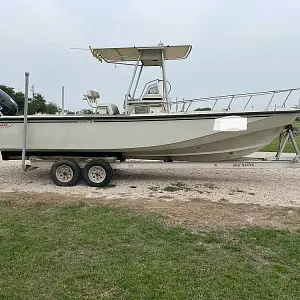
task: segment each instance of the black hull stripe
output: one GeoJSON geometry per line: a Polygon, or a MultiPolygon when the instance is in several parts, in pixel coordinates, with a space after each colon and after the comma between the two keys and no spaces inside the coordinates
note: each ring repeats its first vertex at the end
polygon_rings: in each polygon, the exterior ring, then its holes
{"type": "MultiPolygon", "coordinates": [[[[300,114],[300,110],[296,110],[292,111],[274,111],[252,112],[238,112],[210,113],[197,114],[175,115],[145,115],[141,116],[131,115],[127,116],[127,115],[89,115],[81,116],[83,115],[72,116],[74,115],[60,116],[55,115],[49,116],[42,116],[28,115],[28,123],[36,122],[40,123],[57,122],[70,122],[79,121],[85,122],[89,121],[96,122],[114,122],[147,121],[156,121],[179,120],[184,120],[207,119],[214,119],[219,117],[232,116],[263,117],[267,117],[271,115],[292,114],[300,114]]],[[[24,117],[22,116],[13,117],[7,116],[2,116],[0,119],[0,123],[6,123],[10,122],[15,123],[23,123],[24,117]]]]}

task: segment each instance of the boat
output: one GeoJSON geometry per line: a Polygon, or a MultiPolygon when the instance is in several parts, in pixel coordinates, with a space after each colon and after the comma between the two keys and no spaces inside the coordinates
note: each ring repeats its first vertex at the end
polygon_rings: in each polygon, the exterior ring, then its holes
{"type": "Polygon", "coordinates": [[[34,156],[115,157],[122,161],[133,159],[162,160],[166,162],[178,161],[197,162],[223,161],[234,160],[252,154],[271,142],[288,125],[293,123],[300,114],[300,110],[295,108],[284,108],[291,93],[300,89],[293,89],[231,95],[174,101],[170,97],[171,84],[167,81],[165,65],[167,61],[183,60],[188,57],[192,49],[192,45],[166,45],[161,44],[151,47],[141,47],[99,48],[89,47],[92,56],[101,62],[134,66],[133,73],[125,99],[122,113],[114,103],[101,103],[99,93],[92,90],[87,91],[84,99],[94,108],[94,113],[89,115],[70,115],[66,114],[50,115],[17,115],[16,104],[11,98],[0,94],[0,104],[2,111],[0,118],[0,149],[3,160],[20,159],[22,153],[24,138],[24,133],[26,130],[26,157],[34,156]],[[162,69],[162,77],[146,83],[140,97],[136,95],[142,72],[147,67],[157,67],[162,69]],[[249,108],[249,103],[255,96],[270,95],[266,109],[254,110],[249,108]],[[270,109],[274,95],[288,93],[280,108],[270,109]],[[196,103],[201,103],[208,100],[214,103],[210,110],[199,111],[189,109],[196,103]],[[247,104],[244,109],[232,110],[232,104],[240,98],[247,99],[247,104]],[[216,104],[227,99],[229,103],[226,109],[216,109],[216,104]]]}

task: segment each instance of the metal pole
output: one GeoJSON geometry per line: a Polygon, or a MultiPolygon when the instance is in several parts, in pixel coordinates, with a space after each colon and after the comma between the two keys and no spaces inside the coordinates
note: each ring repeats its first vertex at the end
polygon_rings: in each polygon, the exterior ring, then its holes
{"type": "Polygon", "coordinates": [[[25,172],[26,170],[25,158],[26,156],[27,138],[27,124],[28,106],[28,94],[29,78],[29,74],[27,71],[25,74],[25,93],[24,112],[24,127],[23,138],[22,157],[22,167],[25,172]]]}
{"type": "Polygon", "coordinates": [[[139,56],[139,57],[136,63],[132,77],[128,91],[127,95],[126,96],[124,106],[125,104],[125,114],[127,114],[127,103],[128,97],[130,93],[134,80],[136,73],[139,63],[141,56],[141,52],[139,56]]]}
{"type": "Polygon", "coordinates": [[[135,87],[133,93],[132,97],[134,98],[138,85],[141,75],[143,69],[143,65],[141,65],[138,76],[135,87]]]}
{"type": "Polygon", "coordinates": [[[292,90],[290,90],[288,95],[283,103],[281,108],[285,107],[283,108],[285,108],[286,103],[288,99],[292,92],[292,90]]]}
{"type": "Polygon", "coordinates": [[[227,110],[230,110],[231,109],[231,105],[233,100],[235,96],[236,95],[233,95],[227,108],[227,110]]]}
{"type": "Polygon", "coordinates": [[[169,114],[169,105],[167,89],[166,80],[167,82],[166,77],[165,69],[164,54],[164,49],[161,50],[162,66],[163,82],[163,98],[165,98],[167,103],[167,111],[169,114]]]}
{"type": "Polygon", "coordinates": [[[246,109],[249,103],[252,98],[253,95],[251,95],[246,104],[244,108],[244,111],[246,109]]]}
{"type": "Polygon", "coordinates": [[[215,101],[214,105],[213,105],[212,109],[213,111],[219,99],[217,98],[215,101]]]}
{"type": "Polygon", "coordinates": [[[275,95],[275,91],[274,91],[272,96],[270,100],[266,109],[267,110],[268,110],[272,102],[275,95]]]}
{"type": "Polygon", "coordinates": [[[62,113],[64,116],[64,86],[62,86],[62,113]]]}

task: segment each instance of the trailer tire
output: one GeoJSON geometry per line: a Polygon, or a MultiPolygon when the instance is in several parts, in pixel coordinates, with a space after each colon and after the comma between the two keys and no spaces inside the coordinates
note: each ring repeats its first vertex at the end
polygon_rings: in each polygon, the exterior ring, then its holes
{"type": "Polygon", "coordinates": [[[84,166],[83,171],[83,178],[88,185],[92,187],[103,187],[108,185],[113,177],[113,170],[110,164],[107,162],[103,160],[99,159],[95,159],[90,161],[84,166]]]}
{"type": "Polygon", "coordinates": [[[50,176],[52,180],[56,185],[61,186],[73,186],[77,184],[81,177],[81,173],[80,168],[76,161],[72,159],[68,160],[59,160],[52,165],[50,173],[50,176]]]}

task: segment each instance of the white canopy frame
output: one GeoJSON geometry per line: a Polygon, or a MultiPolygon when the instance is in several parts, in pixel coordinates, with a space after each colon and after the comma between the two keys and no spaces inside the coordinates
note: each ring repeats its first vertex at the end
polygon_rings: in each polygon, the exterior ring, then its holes
{"type": "Polygon", "coordinates": [[[167,104],[167,112],[168,114],[170,109],[167,88],[167,83],[165,67],[165,60],[175,60],[186,59],[190,54],[192,47],[191,45],[166,46],[160,43],[158,46],[152,47],[134,47],[112,48],[97,48],[89,47],[93,56],[101,62],[106,61],[104,62],[116,64],[134,65],[134,69],[127,94],[126,93],[124,104],[125,114],[128,114],[127,104],[129,100],[133,100],[139,83],[142,72],[145,66],[157,66],[162,68],[163,94],[163,99],[167,104]],[[135,78],[136,80],[132,96],[131,92],[135,78]],[[137,77],[136,76],[138,68],[140,68],[137,77]],[[129,62],[135,62],[135,64],[129,62]]]}

